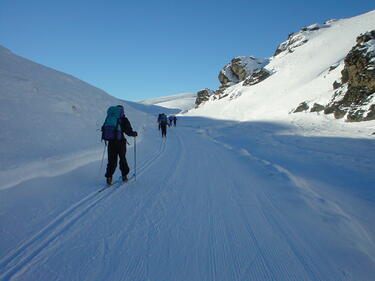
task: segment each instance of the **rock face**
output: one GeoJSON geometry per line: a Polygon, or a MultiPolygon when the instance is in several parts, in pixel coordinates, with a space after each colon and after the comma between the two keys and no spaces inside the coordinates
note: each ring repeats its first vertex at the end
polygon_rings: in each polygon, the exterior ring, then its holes
{"type": "Polygon", "coordinates": [[[279,45],[276,50],[274,56],[276,56],[285,51],[292,53],[298,47],[303,45],[308,42],[307,35],[312,32],[316,31],[322,28],[326,28],[330,27],[330,24],[333,20],[329,21],[328,21],[323,24],[314,24],[303,28],[298,32],[289,34],[288,39],[279,45]]]}
{"type": "Polygon", "coordinates": [[[261,69],[268,64],[269,60],[261,58],[256,58],[252,56],[240,56],[232,59],[230,63],[225,66],[220,72],[218,78],[221,84],[224,85],[234,84],[245,80],[249,76],[255,72],[261,69]]]}
{"type": "Polygon", "coordinates": [[[204,102],[209,100],[209,99],[214,93],[213,91],[207,88],[204,89],[197,92],[197,97],[195,102],[196,108],[199,107],[200,104],[204,103],[204,102]]]}
{"type": "Polygon", "coordinates": [[[297,113],[300,112],[307,111],[309,108],[308,104],[305,102],[303,102],[299,104],[296,109],[293,110],[293,113],[297,113]]]}
{"type": "MultiPolygon", "coordinates": [[[[293,113],[305,111],[316,112],[320,112],[324,110],[324,114],[333,114],[336,119],[346,117],[345,121],[350,122],[357,122],[362,121],[375,120],[375,29],[357,37],[357,44],[351,50],[345,58],[344,63],[344,68],[341,72],[341,79],[334,82],[332,86],[334,91],[331,101],[325,106],[315,103],[311,107],[307,102],[303,102],[294,109],[293,113]]],[[[331,71],[338,66],[333,64],[328,71],[331,71]]]]}
{"type": "Polygon", "coordinates": [[[345,59],[345,65],[342,72],[341,83],[336,81],[333,86],[336,90],[331,101],[327,106],[324,112],[327,114],[333,113],[336,118],[341,118],[347,115],[346,120],[351,122],[356,121],[360,121],[375,120],[375,30],[373,30],[357,37],[357,43],[348,54],[345,59]]]}
{"type": "Polygon", "coordinates": [[[245,79],[243,83],[243,86],[249,86],[254,85],[261,82],[267,78],[271,75],[271,72],[263,68],[263,69],[258,70],[256,71],[245,79]]]}

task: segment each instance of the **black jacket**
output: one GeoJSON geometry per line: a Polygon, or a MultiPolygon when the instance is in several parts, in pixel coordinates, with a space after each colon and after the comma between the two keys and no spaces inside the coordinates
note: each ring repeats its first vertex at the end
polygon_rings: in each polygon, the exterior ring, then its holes
{"type": "MultiPolygon", "coordinates": [[[[124,117],[120,119],[121,131],[127,135],[129,136],[133,136],[133,137],[137,136],[137,132],[133,131],[132,127],[127,117],[124,117]]],[[[123,136],[122,136],[123,138],[125,137],[123,136]]]]}

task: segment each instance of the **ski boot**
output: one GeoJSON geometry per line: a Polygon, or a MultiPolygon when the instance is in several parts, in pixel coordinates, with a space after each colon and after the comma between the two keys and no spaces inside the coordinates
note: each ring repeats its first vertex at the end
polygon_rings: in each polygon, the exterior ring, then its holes
{"type": "Polygon", "coordinates": [[[107,177],[106,180],[107,185],[109,186],[113,184],[112,177],[107,177]]]}

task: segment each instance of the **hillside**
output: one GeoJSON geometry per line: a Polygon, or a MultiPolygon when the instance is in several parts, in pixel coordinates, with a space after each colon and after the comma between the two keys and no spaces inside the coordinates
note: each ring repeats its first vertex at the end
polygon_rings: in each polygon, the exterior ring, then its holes
{"type": "MultiPolygon", "coordinates": [[[[375,10],[366,14],[347,19],[327,21],[323,24],[316,24],[305,27],[298,32],[290,34],[288,40],[280,44],[273,57],[269,58],[269,62],[263,69],[264,77],[258,81],[251,72],[246,80],[241,82],[222,80],[223,86],[197,109],[190,110],[188,116],[203,116],[231,120],[243,121],[266,120],[273,120],[290,122],[303,119],[314,120],[320,123],[329,122],[334,119],[333,114],[327,115],[312,109],[315,104],[322,105],[328,104],[336,94],[333,85],[336,81],[340,81],[345,59],[349,52],[356,44],[356,40],[359,35],[375,29],[375,10]],[[302,102],[306,103],[307,111],[300,113],[291,114],[302,102]]],[[[373,94],[367,102],[367,110],[375,101],[373,94]]],[[[232,60],[232,68],[235,72],[236,62],[242,58],[238,57],[232,60]]],[[[341,126],[333,122],[332,126],[341,126]]]]}
{"type": "Polygon", "coordinates": [[[0,51],[0,126],[2,130],[0,137],[1,144],[0,151],[0,186],[3,188],[33,177],[56,175],[97,160],[101,157],[102,145],[100,131],[108,106],[119,104],[125,104],[125,112],[135,128],[140,128],[141,124],[148,123],[148,118],[154,122],[154,117],[143,112],[142,108],[136,109],[129,104],[112,97],[103,91],[84,82],[70,75],[54,70],[18,56],[1,46],[0,51]]]}

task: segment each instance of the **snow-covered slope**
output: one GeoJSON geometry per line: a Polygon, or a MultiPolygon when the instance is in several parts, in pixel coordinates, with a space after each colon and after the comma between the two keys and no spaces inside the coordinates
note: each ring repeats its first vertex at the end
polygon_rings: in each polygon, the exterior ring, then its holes
{"type": "MultiPolygon", "coordinates": [[[[270,58],[270,63],[264,68],[272,74],[268,78],[257,84],[250,86],[242,86],[242,82],[226,89],[226,98],[218,100],[214,97],[199,108],[191,110],[187,115],[198,116],[204,116],[216,118],[242,121],[257,120],[289,120],[295,118],[287,115],[303,101],[313,104],[314,103],[327,104],[333,95],[333,83],[340,78],[344,63],[343,60],[350,50],[356,43],[357,36],[375,28],[375,11],[347,19],[327,22],[321,25],[312,25],[303,29],[298,33],[292,34],[287,41],[279,46],[276,56],[270,58]]],[[[297,118],[303,118],[304,113],[299,113],[297,118]]],[[[319,117],[331,119],[331,116],[319,117]]]]}
{"type": "Polygon", "coordinates": [[[196,94],[190,93],[181,93],[183,94],[179,94],[168,96],[156,98],[140,101],[140,103],[149,104],[160,106],[162,107],[181,110],[183,112],[191,109],[195,107],[196,94]]]}
{"type": "Polygon", "coordinates": [[[1,130],[0,139],[0,187],[6,187],[29,178],[58,174],[98,159],[101,155],[100,130],[108,105],[125,104],[125,112],[136,129],[150,116],[139,110],[76,78],[25,59],[14,54],[4,47],[0,47],[0,126],[1,130]]]}

